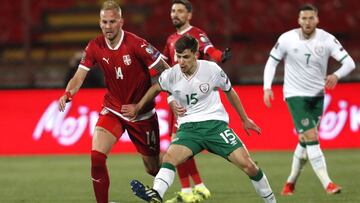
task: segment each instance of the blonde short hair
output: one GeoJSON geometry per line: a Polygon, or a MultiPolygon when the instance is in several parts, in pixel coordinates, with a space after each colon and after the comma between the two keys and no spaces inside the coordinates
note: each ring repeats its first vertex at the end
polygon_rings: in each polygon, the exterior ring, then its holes
{"type": "Polygon", "coordinates": [[[120,14],[118,15],[122,16],[122,14],[120,6],[116,1],[112,0],[108,0],[104,1],[102,5],[101,10],[115,10],[120,14]]]}

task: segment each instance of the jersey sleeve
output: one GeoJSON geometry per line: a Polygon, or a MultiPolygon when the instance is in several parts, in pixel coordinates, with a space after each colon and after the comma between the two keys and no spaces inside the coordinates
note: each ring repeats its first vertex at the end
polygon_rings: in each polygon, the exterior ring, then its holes
{"type": "Polygon", "coordinates": [[[278,40],[272,49],[270,53],[270,57],[271,57],[277,61],[281,61],[285,54],[285,50],[286,50],[285,48],[286,44],[284,39],[284,35],[280,36],[278,40]]]}
{"type": "Polygon", "coordinates": [[[94,41],[93,40],[89,42],[83,53],[83,55],[80,62],[79,67],[80,68],[84,69],[88,71],[94,66],[96,62],[94,54],[95,52],[96,45],[94,41]]]}
{"type": "Polygon", "coordinates": [[[329,44],[330,54],[330,55],[338,61],[340,62],[348,55],[347,51],[343,48],[339,41],[333,36],[332,36],[329,41],[328,46],[329,44]]]}
{"type": "Polygon", "coordinates": [[[138,39],[136,44],[135,45],[135,52],[137,56],[138,60],[139,59],[150,69],[155,65],[158,63],[161,58],[161,54],[158,50],[145,40],[143,39],[138,39]]]}
{"type": "Polygon", "coordinates": [[[215,81],[214,85],[217,87],[221,88],[223,91],[227,92],[231,90],[231,83],[228,77],[224,71],[216,64],[214,62],[214,66],[216,66],[216,68],[215,81]]]}
{"type": "Polygon", "coordinates": [[[169,42],[168,40],[165,46],[162,54],[163,58],[166,62],[169,62],[170,58],[169,43],[169,42]]]}
{"type": "Polygon", "coordinates": [[[170,83],[169,85],[170,78],[169,80],[171,69],[167,69],[165,70],[161,73],[161,74],[158,79],[158,82],[162,90],[165,91],[170,92],[170,83]]]}
{"type": "Polygon", "coordinates": [[[205,54],[206,54],[206,52],[209,47],[213,47],[213,45],[208,37],[205,32],[200,32],[198,35],[199,51],[205,54]]]}

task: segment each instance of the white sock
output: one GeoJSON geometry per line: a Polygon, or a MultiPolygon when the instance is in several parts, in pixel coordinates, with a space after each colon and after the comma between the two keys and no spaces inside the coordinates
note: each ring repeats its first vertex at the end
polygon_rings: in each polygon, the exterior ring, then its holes
{"type": "Polygon", "coordinates": [[[327,186],[331,181],[328,175],[327,168],[325,160],[325,158],[319,144],[315,144],[317,145],[307,145],[306,149],[308,154],[309,160],[314,171],[321,182],[324,188],[328,187],[327,186]]]}
{"type": "Polygon", "coordinates": [[[153,189],[154,189],[158,192],[161,197],[163,197],[168,188],[170,187],[174,180],[175,176],[175,171],[167,168],[161,168],[157,174],[154,180],[153,189]]]}
{"type": "Polygon", "coordinates": [[[188,188],[181,188],[181,192],[184,193],[188,194],[192,193],[192,188],[190,187],[186,187],[188,188]]]}
{"type": "Polygon", "coordinates": [[[253,180],[251,180],[252,184],[253,184],[258,195],[263,198],[264,202],[267,203],[276,203],[276,199],[266,177],[265,174],[263,174],[261,179],[257,181],[253,180]]]}
{"type": "Polygon", "coordinates": [[[204,183],[199,183],[201,184],[196,184],[195,187],[206,187],[204,183]]]}
{"type": "Polygon", "coordinates": [[[288,183],[295,183],[300,174],[303,167],[305,165],[307,156],[306,157],[307,151],[306,153],[306,148],[300,145],[300,143],[299,142],[294,152],[293,158],[290,175],[289,176],[287,180],[288,183]]]}

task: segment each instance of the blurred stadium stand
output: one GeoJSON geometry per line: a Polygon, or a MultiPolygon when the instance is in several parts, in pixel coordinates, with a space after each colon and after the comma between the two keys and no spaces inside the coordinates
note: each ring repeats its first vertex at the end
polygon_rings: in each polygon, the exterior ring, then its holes
{"type": "MultiPolygon", "coordinates": [[[[88,40],[100,34],[99,21],[99,7],[102,1],[98,0],[0,0],[1,5],[0,10],[0,88],[44,88],[63,87],[65,77],[69,69],[69,60],[76,52],[85,48],[88,40]]],[[[214,44],[220,48],[231,47],[233,51],[233,59],[223,67],[235,84],[261,84],[264,65],[268,57],[269,52],[281,33],[297,27],[297,8],[306,1],[300,0],[212,0],[205,3],[201,0],[192,0],[194,8],[192,24],[205,30],[214,44]]],[[[175,31],[170,20],[170,0],[119,0],[125,21],[124,29],[133,32],[142,37],[146,38],[160,50],[162,50],[167,36],[175,31]]],[[[360,0],[309,0],[319,8],[320,23],[319,27],[324,29],[335,35],[358,64],[360,60],[360,0]]],[[[358,68],[344,81],[360,81],[360,69],[358,68]]],[[[329,71],[333,71],[338,65],[335,61],[331,61],[329,71]]],[[[281,76],[284,68],[278,67],[277,76],[281,76]]],[[[277,77],[276,81],[281,82],[282,77],[277,77]]]]}

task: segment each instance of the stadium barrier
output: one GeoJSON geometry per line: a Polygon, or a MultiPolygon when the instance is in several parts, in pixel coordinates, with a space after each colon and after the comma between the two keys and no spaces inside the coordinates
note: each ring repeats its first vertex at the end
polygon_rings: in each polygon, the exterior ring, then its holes
{"type": "MultiPolygon", "coordinates": [[[[69,103],[65,112],[58,112],[58,98],[63,94],[63,90],[37,90],[0,90],[0,99],[1,113],[0,122],[3,126],[0,138],[0,155],[58,154],[69,154],[88,153],[91,149],[91,139],[106,89],[81,89],[75,96],[73,102],[69,103]]],[[[224,105],[230,116],[230,125],[244,142],[249,150],[293,150],[297,142],[297,138],[291,118],[284,101],[281,86],[274,86],[275,99],[272,103],[272,108],[266,108],[263,102],[263,95],[262,86],[237,86],[233,87],[239,95],[248,114],[262,129],[261,136],[254,133],[250,137],[244,132],[239,118],[226,100],[225,95],[221,93],[224,105]]],[[[360,88],[360,83],[347,83],[338,85],[335,90],[326,92],[324,107],[325,111],[319,127],[321,144],[324,149],[351,148],[360,148],[360,97],[358,92],[360,88]]],[[[156,98],[160,128],[161,140],[161,149],[165,151],[170,143],[168,121],[169,111],[166,99],[166,94],[162,93],[156,98]]],[[[132,153],[136,151],[125,131],[111,152],[118,153],[132,153]]]]}

